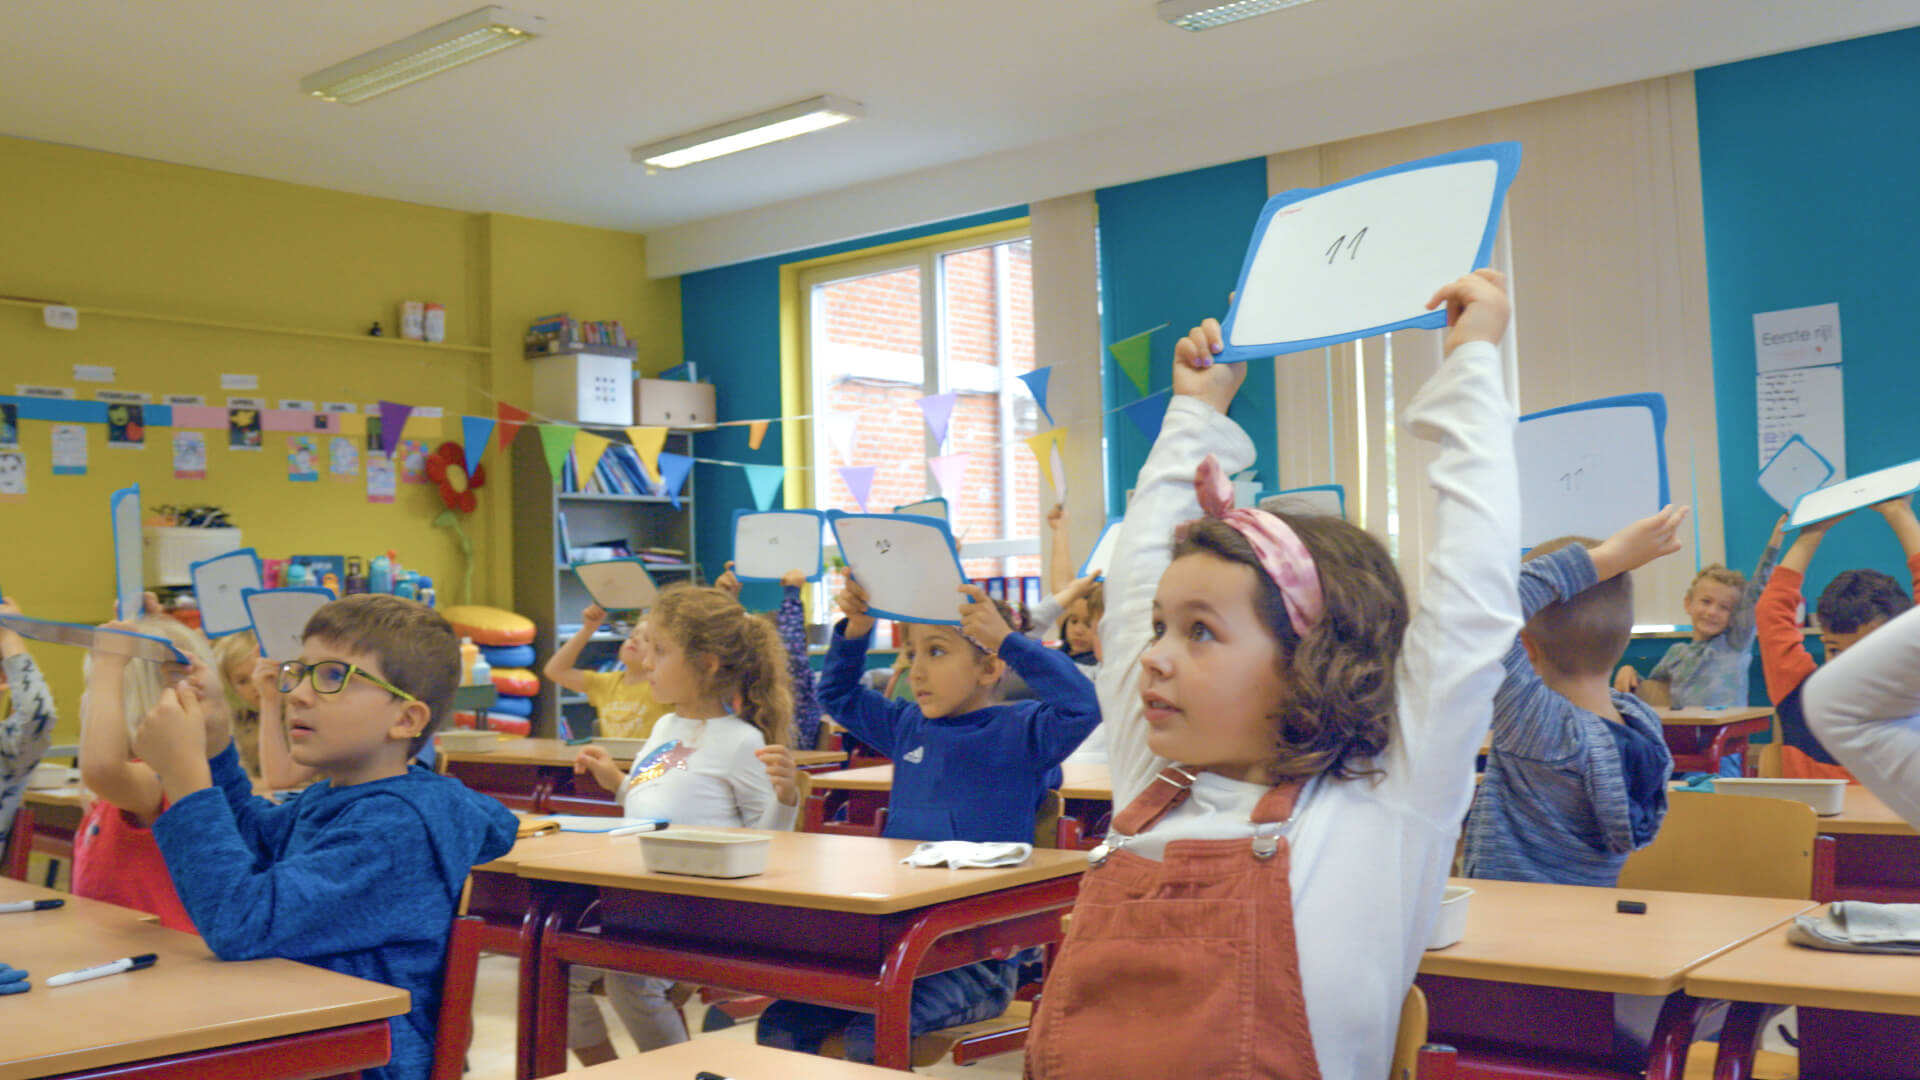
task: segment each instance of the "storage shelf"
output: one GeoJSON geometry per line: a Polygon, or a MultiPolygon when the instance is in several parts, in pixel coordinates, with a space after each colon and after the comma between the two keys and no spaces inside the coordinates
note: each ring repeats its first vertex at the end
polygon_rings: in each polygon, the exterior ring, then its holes
{"type": "MultiPolygon", "coordinates": [[[[473,354],[489,354],[490,346],[416,341],[390,337],[372,337],[367,335],[248,323],[154,313],[91,307],[75,307],[76,312],[86,316],[124,319],[283,336],[292,336],[323,340],[381,345],[473,354]]],[[[61,306],[58,302],[0,297],[0,305],[30,308],[61,306]]]]}

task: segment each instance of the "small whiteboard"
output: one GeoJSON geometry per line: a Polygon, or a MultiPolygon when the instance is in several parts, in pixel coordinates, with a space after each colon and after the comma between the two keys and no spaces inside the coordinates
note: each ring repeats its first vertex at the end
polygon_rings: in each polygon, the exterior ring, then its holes
{"type": "Polygon", "coordinates": [[[317,610],[333,600],[331,592],[325,588],[301,586],[266,590],[245,590],[243,598],[264,659],[277,662],[299,659],[302,650],[307,622],[317,610]]]}
{"type": "Polygon", "coordinates": [[[1241,270],[1236,296],[1222,328],[1225,347],[1217,359],[1231,362],[1276,356],[1408,328],[1445,326],[1445,309],[1428,312],[1425,305],[1438,288],[1489,264],[1505,194],[1521,162],[1519,143],[1490,144],[1403,164],[1323,188],[1290,190],[1275,196],[1263,207],[1241,270]]]}
{"type": "Polygon", "coordinates": [[[1344,486],[1331,484],[1284,490],[1264,496],[1258,501],[1261,510],[1304,516],[1345,517],[1344,486]]]}
{"type": "Polygon", "coordinates": [[[252,624],[245,602],[245,590],[263,590],[262,564],[253,548],[242,548],[190,564],[189,574],[201,620],[201,629],[210,639],[250,629],[252,624]]]}
{"type": "Polygon", "coordinates": [[[1760,471],[1757,480],[1762,489],[1784,510],[1791,510],[1801,496],[1825,486],[1835,473],[1834,465],[1797,434],[1787,440],[1760,471]]]}
{"type": "Polygon", "coordinates": [[[809,581],[820,580],[824,567],[823,557],[825,514],[811,510],[788,510],[757,512],[741,509],[735,512],[732,554],[735,575],[742,581],[780,581],[787,570],[801,570],[809,581]]]}
{"type": "Polygon", "coordinates": [[[116,585],[116,619],[128,620],[140,618],[144,612],[144,555],[140,490],[138,484],[116,491],[110,497],[110,515],[115,561],[116,585]]]}
{"type": "Polygon", "coordinates": [[[1104,579],[1110,569],[1111,560],[1117,551],[1124,518],[1117,517],[1108,521],[1090,554],[1080,568],[1078,576],[1085,577],[1098,571],[1104,579]]]}
{"type": "Polygon", "coordinates": [[[139,659],[188,665],[189,658],[164,637],[98,627],[36,619],[18,615],[0,615],[0,625],[28,639],[75,646],[139,659]]]}
{"type": "Polygon", "coordinates": [[[868,592],[870,614],[898,621],[960,625],[959,608],[965,597],[958,591],[964,580],[955,544],[946,522],[924,516],[849,514],[837,510],[828,512],[837,545],[852,574],[868,592]]]}
{"type": "Polygon", "coordinates": [[[1789,528],[1798,528],[1920,490],[1920,459],[1851,478],[1803,495],[1794,504],[1789,521],[1789,528]]]}
{"type": "Polygon", "coordinates": [[[1521,503],[1521,543],[1523,551],[1550,539],[1571,535],[1603,539],[1634,521],[1655,514],[1670,501],[1664,438],[1666,407],[1660,394],[1638,394],[1605,398],[1522,416],[1515,435],[1521,503]]]}
{"type": "Polygon", "coordinates": [[[596,562],[575,564],[572,569],[596,604],[606,611],[639,611],[652,608],[658,596],[658,589],[642,561],[637,558],[621,558],[596,562]]]}
{"type": "Polygon", "coordinates": [[[937,518],[941,520],[951,522],[951,514],[948,500],[943,497],[931,497],[918,502],[895,506],[892,511],[897,514],[917,515],[937,518]]]}

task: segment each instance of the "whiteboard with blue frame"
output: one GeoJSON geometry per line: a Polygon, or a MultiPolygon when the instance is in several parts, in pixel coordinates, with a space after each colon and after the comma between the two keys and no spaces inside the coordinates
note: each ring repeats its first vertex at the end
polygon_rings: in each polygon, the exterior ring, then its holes
{"type": "Polygon", "coordinates": [[[1626,525],[1659,512],[1670,499],[1664,436],[1667,414],[1663,396],[1653,392],[1604,398],[1550,409],[1520,417],[1515,437],[1521,504],[1521,548],[1527,550],[1548,539],[1574,535],[1603,539],[1626,525]]]}
{"type": "Polygon", "coordinates": [[[841,556],[867,593],[871,615],[896,621],[960,625],[959,608],[964,598],[958,588],[965,582],[956,545],[946,522],[933,517],[892,514],[851,514],[833,509],[827,512],[841,556]]]}

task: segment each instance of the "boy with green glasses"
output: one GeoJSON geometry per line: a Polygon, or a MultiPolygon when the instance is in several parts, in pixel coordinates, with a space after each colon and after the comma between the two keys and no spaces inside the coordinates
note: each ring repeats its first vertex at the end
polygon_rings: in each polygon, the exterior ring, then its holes
{"type": "Polygon", "coordinates": [[[449,711],[458,676],[458,637],[440,614],[408,599],[372,594],[346,597],[320,608],[306,626],[301,657],[280,667],[283,718],[294,762],[318,770],[325,779],[277,806],[253,795],[220,710],[202,710],[197,691],[185,681],[167,692],[141,724],[134,740],[136,752],[158,772],[171,805],[152,826],[177,890],[209,948],[225,961],[279,956],[398,986],[412,994],[411,1012],[392,1021],[392,1062],[365,1075],[382,1080],[426,1079],[433,1059],[437,1002],[448,935],[469,870],[511,849],[517,821],[501,804],[409,762],[449,711]]]}

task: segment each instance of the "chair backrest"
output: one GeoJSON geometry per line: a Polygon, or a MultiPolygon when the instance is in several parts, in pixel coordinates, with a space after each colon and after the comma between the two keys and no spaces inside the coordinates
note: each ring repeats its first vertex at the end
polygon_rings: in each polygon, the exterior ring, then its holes
{"type": "Polygon", "coordinates": [[[804,770],[800,770],[796,775],[797,797],[797,805],[801,811],[795,818],[794,831],[803,831],[805,827],[807,803],[811,793],[812,783],[812,774],[804,770]]]}
{"type": "Polygon", "coordinates": [[[431,1080],[461,1080],[474,1029],[473,1001],[484,921],[478,917],[462,915],[453,920],[446,957],[436,1029],[435,1050],[430,1076],[431,1080]]]}
{"type": "Polygon", "coordinates": [[[1668,812],[1654,843],[1628,857],[1619,879],[1618,887],[1712,894],[1812,899],[1818,818],[1811,806],[1792,800],[1715,793],[1670,791],[1668,812]]]}
{"type": "Polygon", "coordinates": [[[1057,848],[1059,844],[1058,833],[1060,820],[1064,810],[1064,801],[1059,791],[1050,789],[1044,797],[1037,811],[1034,844],[1036,848],[1057,848]]]}
{"type": "Polygon", "coordinates": [[[1429,1015],[1426,998],[1418,985],[1410,986],[1403,1003],[1388,1080],[1415,1080],[1419,1075],[1419,1052],[1427,1040],[1429,1015]]]}

